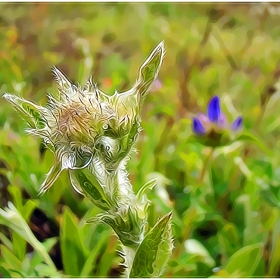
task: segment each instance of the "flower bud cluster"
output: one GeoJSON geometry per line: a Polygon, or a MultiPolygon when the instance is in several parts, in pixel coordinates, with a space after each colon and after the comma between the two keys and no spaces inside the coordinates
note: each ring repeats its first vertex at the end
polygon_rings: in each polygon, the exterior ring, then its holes
{"type": "Polygon", "coordinates": [[[147,214],[148,201],[145,196],[137,197],[132,189],[125,166],[129,155],[140,131],[140,111],[143,101],[150,86],[157,77],[164,55],[164,46],[162,41],[154,50],[140,68],[137,81],[130,90],[120,93],[116,92],[111,96],[104,93],[90,80],[83,86],[73,84],[61,71],[54,67],[53,72],[58,85],[59,93],[58,98],[48,95],[48,103],[46,107],[39,106],[18,96],[7,94],[3,95],[6,99],[14,104],[16,108],[27,116],[30,127],[27,131],[44,139],[44,143],[55,153],[55,160],[53,165],[41,187],[40,193],[46,192],[53,184],[63,170],[68,169],[71,184],[76,191],[85,195],[96,205],[105,212],[94,220],[109,224],[116,232],[123,244],[131,247],[139,245],[143,237],[147,214]]]}

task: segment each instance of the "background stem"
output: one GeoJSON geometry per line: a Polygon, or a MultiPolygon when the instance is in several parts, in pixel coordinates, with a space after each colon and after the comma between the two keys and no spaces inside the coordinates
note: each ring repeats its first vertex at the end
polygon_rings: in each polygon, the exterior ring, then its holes
{"type": "Polygon", "coordinates": [[[211,159],[212,159],[213,153],[214,155],[215,148],[211,148],[210,152],[209,153],[204,162],[204,164],[199,177],[198,180],[198,184],[202,184],[207,170],[209,164],[211,159]]]}

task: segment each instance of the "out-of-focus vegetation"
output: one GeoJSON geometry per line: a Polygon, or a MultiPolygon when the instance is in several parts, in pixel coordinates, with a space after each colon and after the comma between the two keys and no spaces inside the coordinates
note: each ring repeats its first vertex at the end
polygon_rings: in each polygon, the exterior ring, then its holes
{"type": "MultiPolygon", "coordinates": [[[[167,53],[157,81],[153,85],[142,110],[143,129],[136,146],[138,153],[132,155],[128,168],[135,192],[150,178],[158,177],[157,187],[147,195],[151,201],[149,224],[153,225],[159,217],[174,209],[173,222],[175,248],[163,277],[177,277],[216,276],[220,277],[263,276],[280,276],[280,142],[279,89],[280,62],[280,4],[236,4],[144,3],[102,4],[92,3],[80,4],[34,3],[24,4],[0,3],[0,91],[18,94],[39,104],[45,105],[47,93],[56,93],[56,87],[52,77],[51,66],[56,65],[72,79],[83,83],[91,76],[103,91],[111,93],[128,89],[137,77],[138,68],[149,53],[163,39],[167,53]],[[256,136],[264,146],[239,142],[212,151],[198,143],[186,141],[192,135],[191,118],[204,110],[213,94],[220,96],[223,111],[231,121],[241,114],[244,119],[244,130],[256,136]]],[[[66,172],[62,174],[48,193],[41,197],[37,197],[40,184],[53,162],[53,155],[43,147],[39,140],[25,134],[26,123],[4,98],[0,102],[0,208],[8,206],[17,208],[0,214],[0,275],[5,277],[120,276],[117,240],[108,226],[84,224],[87,219],[97,214],[99,210],[72,189],[66,172]]]]}

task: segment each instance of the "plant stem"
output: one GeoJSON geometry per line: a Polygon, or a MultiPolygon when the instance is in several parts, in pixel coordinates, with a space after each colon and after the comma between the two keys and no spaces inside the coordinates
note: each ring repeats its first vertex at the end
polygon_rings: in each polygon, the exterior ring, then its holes
{"type": "Polygon", "coordinates": [[[204,162],[204,164],[199,177],[198,179],[198,183],[199,185],[203,183],[204,178],[209,164],[211,159],[212,159],[213,153],[214,155],[215,148],[211,148],[210,152],[209,153],[204,162]]]}
{"type": "MultiPolygon", "coordinates": [[[[213,155],[215,151],[214,147],[213,149],[212,147],[204,162],[204,164],[199,177],[198,179],[198,183],[199,185],[202,184],[208,167],[213,155]]],[[[191,228],[188,226],[185,230],[183,234],[183,239],[180,245],[175,248],[173,255],[175,259],[178,258],[179,255],[181,251],[185,241],[188,237],[191,231],[191,228]]],[[[171,270],[168,275],[168,277],[172,277],[173,273],[171,270]]],[[[194,214],[195,216],[195,213],[194,214]]]]}
{"type": "Polygon", "coordinates": [[[132,267],[135,255],[136,255],[136,250],[133,248],[123,245],[122,244],[122,248],[124,255],[125,253],[125,262],[124,264],[126,267],[124,274],[125,277],[129,278],[129,277],[132,267]]]}

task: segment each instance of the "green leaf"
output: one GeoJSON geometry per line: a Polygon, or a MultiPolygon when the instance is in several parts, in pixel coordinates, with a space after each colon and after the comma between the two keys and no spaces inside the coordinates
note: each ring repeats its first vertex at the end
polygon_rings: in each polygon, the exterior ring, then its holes
{"type": "Polygon", "coordinates": [[[138,249],[135,256],[130,274],[130,277],[134,278],[145,277],[155,277],[160,276],[167,262],[173,248],[172,239],[171,223],[171,219],[172,213],[170,212],[161,218],[156,224],[148,233],[145,237],[138,249]]]}
{"type": "Polygon", "coordinates": [[[45,264],[40,264],[36,266],[35,270],[36,276],[38,276],[40,278],[61,278],[61,275],[57,272],[53,272],[55,271],[51,270],[49,266],[45,264]]]}
{"type": "Polygon", "coordinates": [[[61,242],[62,257],[65,273],[72,276],[80,276],[82,269],[87,258],[89,253],[83,242],[84,238],[81,236],[82,232],[78,227],[77,221],[75,221],[75,216],[68,207],[64,207],[64,212],[62,217],[61,234],[60,232],[61,242]]]}
{"type": "Polygon", "coordinates": [[[138,201],[139,200],[141,200],[141,198],[145,193],[148,189],[151,190],[154,188],[157,183],[157,178],[154,178],[150,180],[141,187],[137,194],[138,201]]]}
{"type": "Polygon", "coordinates": [[[18,233],[14,232],[12,232],[12,239],[14,251],[15,255],[22,261],[26,253],[26,242],[18,233]]]}
{"type": "MultiPolygon", "coordinates": [[[[41,256],[35,251],[33,256],[31,260],[28,260],[30,264],[30,268],[27,271],[29,274],[33,272],[36,266],[40,264],[43,260],[41,256]]],[[[54,246],[57,241],[57,238],[48,238],[48,239],[41,243],[47,252],[49,252],[53,246],[54,246]]],[[[49,268],[49,272],[53,274],[56,274],[56,272],[49,268]]],[[[27,255],[26,258],[28,258],[27,255]]],[[[50,277],[52,276],[50,275],[49,275],[50,277]]],[[[54,277],[53,275],[52,277],[54,277]]]]}
{"type": "Polygon", "coordinates": [[[163,60],[164,52],[164,45],[162,41],[153,51],[146,61],[144,62],[140,68],[137,82],[135,86],[136,91],[139,92],[141,99],[141,103],[143,100],[143,98],[148,90],[153,81],[155,80],[157,76],[163,60]]]}
{"type": "Polygon", "coordinates": [[[108,240],[109,236],[107,235],[101,235],[100,239],[97,242],[97,243],[91,252],[84,265],[82,271],[80,275],[82,277],[93,276],[91,273],[97,262],[97,258],[99,254],[102,247],[105,243],[107,245],[108,240]]]}
{"type": "Polygon", "coordinates": [[[28,200],[22,208],[22,213],[21,213],[23,217],[25,220],[25,221],[29,222],[30,217],[34,210],[38,205],[39,204],[38,201],[28,200]]]}
{"type": "Polygon", "coordinates": [[[27,276],[23,274],[22,271],[21,271],[14,269],[9,269],[10,274],[11,272],[11,277],[14,278],[24,278],[27,276]]]}
{"type": "Polygon", "coordinates": [[[271,256],[269,270],[268,276],[277,277],[277,272],[279,271],[280,263],[280,234],[276,242],[275,246],[274,251],[271,256]]]}
{"type": "MultiPolygon", "coordinates": [[[[20,190],[18,187],[14,186],[9,186],[8,189],[12,197],[16,207],[24,219],[24,220],[28,222],[31,214],[37,205],[38,204],[32,201],[33,200],[28,200],[24,206],[23,205],[22,195],[20,190]]],[[[18,233],[14,232],[12,232],[12,234],[13,248],[16,255],[22,261],[26,252],[26,242],[18,233]]]]}
{"type": "Polygon", "coordinates": [[[8,249],[3,245],[0,245],[0,248],[1,254],[3,257],[4,261],[8,264],[10,269],[17,269],[21,270],[21,261],[8,249]]]}
{"type": "Polygon", "coordinates": [[[42,128],[45,126],[45,122],[42,116],[43,112],[47,110],[46,109],[35,104],[31,102],[17,96],[5,93],[3,96],[5,98],[9,101],[14,104],[16,109],[24,114],[25,118],[26,116],[30,117],[25,119],[30,123],[30,124],[33,128],[35,124],[35,127],[42,128]]]}
{"type": "Polygon", "coordinates": [[[234,225],[228,223],[219,231],[218,235],[218,239],[222,249],[221,252],[225,254],[228,258],[229,257],[240,248],[239,240],[237,231],[234,225]]]}
{"type": "Polygon", "coordinates": [[[36,238],[29,227],[26,222],[15,207],[11,202],[8,202],[8,207],[4,209],[0,209],[0,224],[4,225],[8,227],[15,232],[30,244],[31,244],[33,248],[37,251],[45,262],[51,269],[56,270],[56,268],[50,257],[47,253],[44,247],[36,238]]]}
{"type": "Polygon", "coordinates": [[[142,220],[138,216],[138,212],[133,209],[130,206],[126,214],[122,213],[119,213],[115,211],[109,211],[103,214],[103,213],[96,216],[87,220],[87,223],[104,223],[108,225],[113,229],[120,239],[123,245],[130,247],[138,247],[141,241],[141,237],[143,234],[144,227],[145,225],[142,220]]]}
{"type": "Polygon", "coordinates": [[[103,254],[101,258],[100,262],[98,266],[98,272],[99,276],[106,277],[106,276],[108,277],[110,270],[112,267],[113,260],[116,255],[115,252],[106,252],[106,254],[103,254]],[[107,261],[110,260],[112,261],[107,261]]]}
{"type": "Polygon", "coordinates": [[[276,207],[274,206],[278,207],[279,210],[280,207],[280,201],[275,195],[271,189],[270,187],[269,189],[263,190],[260,191],[260,195],[264,201],[265,201],[271,206],[276,207]]]}
{"type": "Polygon", "coordinates": [[[205,247],[198,241],[194,239],[187,239],[189,240],[185,241],[184,245],[187,252],[195,256],[199,256],[199,258],[202,262],[211,267],[214,267],[215,263],[214,259],[211,256],[205,247]]]}
{"type": "Polygon", "coordinates": [[[9,185],[8,190],[12,197],[13,198],[13,202],[15,206],[22,215],[22,196],[21,192],[19,188],[15,186],[10,186],[9,185]]]}
{"type": "Polygon", "coordinates": [[[263,248],[263,244],[255,244],[247,246],[246,246],[237,251],[236,253],[232,255],[227,264],[225,270],[233,277],[251,277],[258,266],[260,261],[262,257],[263,248]]]}
{"type": "Polygon", "coordinates": [[[11,195],[13,199],[13,202],[15,206],[24,219],[24,220],[28,222],[31,214],[32,214],[35,208],[37,207],[38,203],[37,201],[29,200],[23,206],[23,202],[21,190],[18,187],[14,186],[10,186],[9,185],[8,190],[11,195]]]}
{"type": "Polygon", "coordinates": [[[244,132],[236,138],[235,141],[241,141],[249,143],[255,144],[261,148],[267,155],[272,156],[273,156],[273,152],[255,135],[251,133],[247,132],[244,132]]]}
{"type": "Polygon", "coordinates": [[[0,239],[1,243],[7,247],[10,251],[13,251],[13,245],[9,238],[7,238],[1,231],[0,233],[0,239]]]}
{"type": "Polygon", "coordinates": [[[8,278],[12,278],[12,276],[7,269],[5,269],[1,264],[0,266],[0,277],[8,278]]]}
{"type": "Polygon", "coordinates": [[[102,188],[94,177],[89,171],[87,168],[83,168],[85,169],[69,170],[70,180],[72,185],[77,191],[86,195],[95,205],[104,210],[109,210],[110,208],[111,202],[109,201],[102,188]]]}
{"type": "Polygon", "coordinates": [[[146,193],[148,190],[152,190],[155,186],[157,184],[158,178],[154,178],[150,180],[141,187],[137,194],[138,205],[142,207],[139,207],[138,210],[138,217],[144,220],[145,220],[148,214],[148,209],[150,205],[150,204],[147,198],[146,193]]]}

